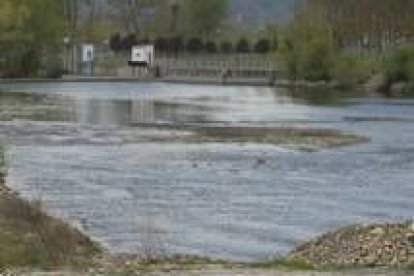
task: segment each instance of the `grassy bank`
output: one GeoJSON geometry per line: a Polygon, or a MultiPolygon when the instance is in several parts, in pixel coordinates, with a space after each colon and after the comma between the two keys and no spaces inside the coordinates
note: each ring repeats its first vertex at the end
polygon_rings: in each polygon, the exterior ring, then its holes
{"type": "Polygon", "coordinates": [[[29,203],[13,195],[0,195],[0,268],[15,267],[26,267],[48,269],[60,267],[72,267],[81,268],[89,266],[94,255],[99,252],[99,248],[87,237],[72,228],[64,222],[46,215],[42,212],[40,204],[35,202],[29,203]]]}
{"type": "Polygon", "coordinates": [[[47,215],[42,211],[42,206],[40,201],[29,202],[24,200],[7,188],[5,183],[7,172],[5,158],[4,148],[0,147],[1,172],[0,175],[0,269],[4,269],[14,267],[26,267],[42,269],[51,269],[65,267],[80,269],[90,266],[92,262],[93,257],[100,252],[100,248],[85,235],[71,227],[63,221],[47,215]]]}

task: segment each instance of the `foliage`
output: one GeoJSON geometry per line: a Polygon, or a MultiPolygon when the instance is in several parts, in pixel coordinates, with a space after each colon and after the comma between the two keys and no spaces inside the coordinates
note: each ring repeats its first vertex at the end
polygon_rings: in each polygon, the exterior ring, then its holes
{"type": "Polygon", "coordinates": [[[231,53],[233,50],[233,46],[232,42],[227,40],[224,40],[220,42],[220,46],[219,47],[221,52],[224,53],[231,53]]]}
{"type": "Polygon", "coordinates": [[[49,59],[44,57],[58,56],[62,45],[63,22],[62,11],[62,0],[1,0],[0,5],[0,75],[11,77],[34,76],[40,73],[40,69],[45,69],[48,65],[47,63],[49,59]],[[45,24],[45,18],[47,18],[47,24],[45,24]]]}
{"type": "Polygon", "coordinates": [[[118,33],[116,33],[111,36],[109,40],[109,46],[112,51],[116,53],[120,52],[122,49],[122,39],[120,34],[118,33]]]}
{"type": "Polygon", "coordinates": [[[305,29],[303,25],[296,22],[286,30],[284,47],[282,48],[280,53],[281,59],[284,63],[287,75],[288,78],[293,80],[300,79],[311,81],[330,80],[330,69],[333,63],[337,50],[331,39],[331,31],[329,26],[323,25],[314,26],[312,29],[305,29]]]}
{"type": "Polygon", "coordinates": [[[189,27],[189,32],[194,34],[201,35],[204,37],[208,37],[214,31],[218,28],[226,13],[227,5],[227,0],[184,0],[184,9],[188,20],[187,24],[189,27]]]}
{"type": "Polygon", "coordinates": [[[161,37],[157,37],[154,41],[154,46],[156,51],[163,52],[168,51],[169,46],[169,42],[167,38],[161,37]]]}
{"type": "Polygon", "coordinates": [[[250,51],[250,45],[247,39],[245,38],[240,38],[236,46],[236,51],[239,53],[249,53],[250,51]]]}
{"type": "Polygon", "coordinates": [[[135,45],[139,42],[138,41],[137,38],[135,34],[131,33],[124,37],[121,42],[122,48],[123,50],[128,51],[135,45]]]}
{"type": "Polygon", "coordinates": [[[403,82],[409,82],[414,83],[414,46],[407,46],[399,49],[394,53],[391,56],[386,63],[386,75],[388,83],[403,82]]]}
{"type": "Polygon", "coordinates": [[[330,25],[335,32],[334,38],[344,47],[384,50],[384,47],[392,46],[399,43],[414,32],[414,24],[412,18],[412,11],[414,8],[414,1],[408,0],[349,0],[345,1],[339,0],[308,0],[305,8],[301,11],[300,16],[307,21],[307,25],[311,25],[317,22],[323,21],[330,25]]]}
{"type": "Polygon", "coordinates": [[[330,74],[331,78],[337,82],[341,86],[345,87],[355,85],[367,80],[374,72],[375,67],[380,66],[372,60],[367,57],[360,55],[348,53],[341,53],[336,55],[331,69],[330,70],[330,74]]]}
{"type": "Polygon", "coordinates": [[[192,38],[188,40],[186,48],[187,50],[188,51],[192,53],[197,53],[203,50],[204,46],[202,40],[198,38],[192,38]]]}
{"type": "Polygon", "coordinates": [[[270,41],[267,39],[259,39],[254,46],[254,51],[255,53],[264,54],[268,53],[270,50],[271,44],[270,46],[270,41]]]}
{"type": "Polygon", "coordinates": [[[216,53],[218,51],[216,43],[213,41],[208,41],[207,43],[206,41],[204,48],[207,53],[216,53]]]}
{"type": "Polygon", "coordinates": [[[174,36],[176,37],[172,37],[169,41],[169,51],[176,54],[183,51],[185,47],[184,44],[183,38],[179,36],[174,36]]]}

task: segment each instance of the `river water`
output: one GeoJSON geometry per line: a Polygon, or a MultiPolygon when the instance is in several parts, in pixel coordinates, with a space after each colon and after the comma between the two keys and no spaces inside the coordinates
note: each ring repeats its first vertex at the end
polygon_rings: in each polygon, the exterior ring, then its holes
{"type": "Polygon", "coordinates": [[[256,260],[286,252],[299,243],[324,232],[352,223],[410,219],[414,217],[414,99],[386,99],[374,94],[332,91],[319,89],[290,91],[280,88],[185,85],[160,83],[27,83],[23,84],[0,84],[0,105],[1,111],[0,134],[9,144],[11,154],[9,184],[27,198],[41,199],[50,213],[66,219],[106,245],[112,252],[134,252],[143,248],[161,252],[195,254],[239,260],[256,260]],[[239,144],[223,143],[210,144],[196,143],[191,144],[160,142],[151,138],[175,136],[174,131],[144,127],[166,123],[176,125],[187,123],[197,124],[258,125],[338,129],[369,137],[371,142],[339,148],[304,151],[291,146],[279,146],[248,143],[239,144]]]}

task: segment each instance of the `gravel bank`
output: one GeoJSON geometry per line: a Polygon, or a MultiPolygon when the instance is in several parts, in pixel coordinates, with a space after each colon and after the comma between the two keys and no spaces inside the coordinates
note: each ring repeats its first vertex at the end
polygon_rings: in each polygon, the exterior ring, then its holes
{"type": "Polygon", "coordinates": [[[291,257],[303,259],[313,264],[323,266],[330,265],[350,267],[400,267],[414,269],[414,222],[407,222],[398,224],[379,224],[364,226],[359,225],[347,227],[334,232],[328,233],[314,240],[296,248],[291,254],[291,257]]]}

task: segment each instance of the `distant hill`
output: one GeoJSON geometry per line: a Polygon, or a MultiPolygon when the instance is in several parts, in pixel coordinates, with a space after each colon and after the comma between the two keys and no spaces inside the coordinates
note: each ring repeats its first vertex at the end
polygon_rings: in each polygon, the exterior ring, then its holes
{"type": "Polygon", "coordinates": [[[252,26],[256,26],[271,22],[282,23],[292,17],[296,9],[301,7],[307,0],[229,0],[229,15],[232,21],[245,25],[252,26]]]}

